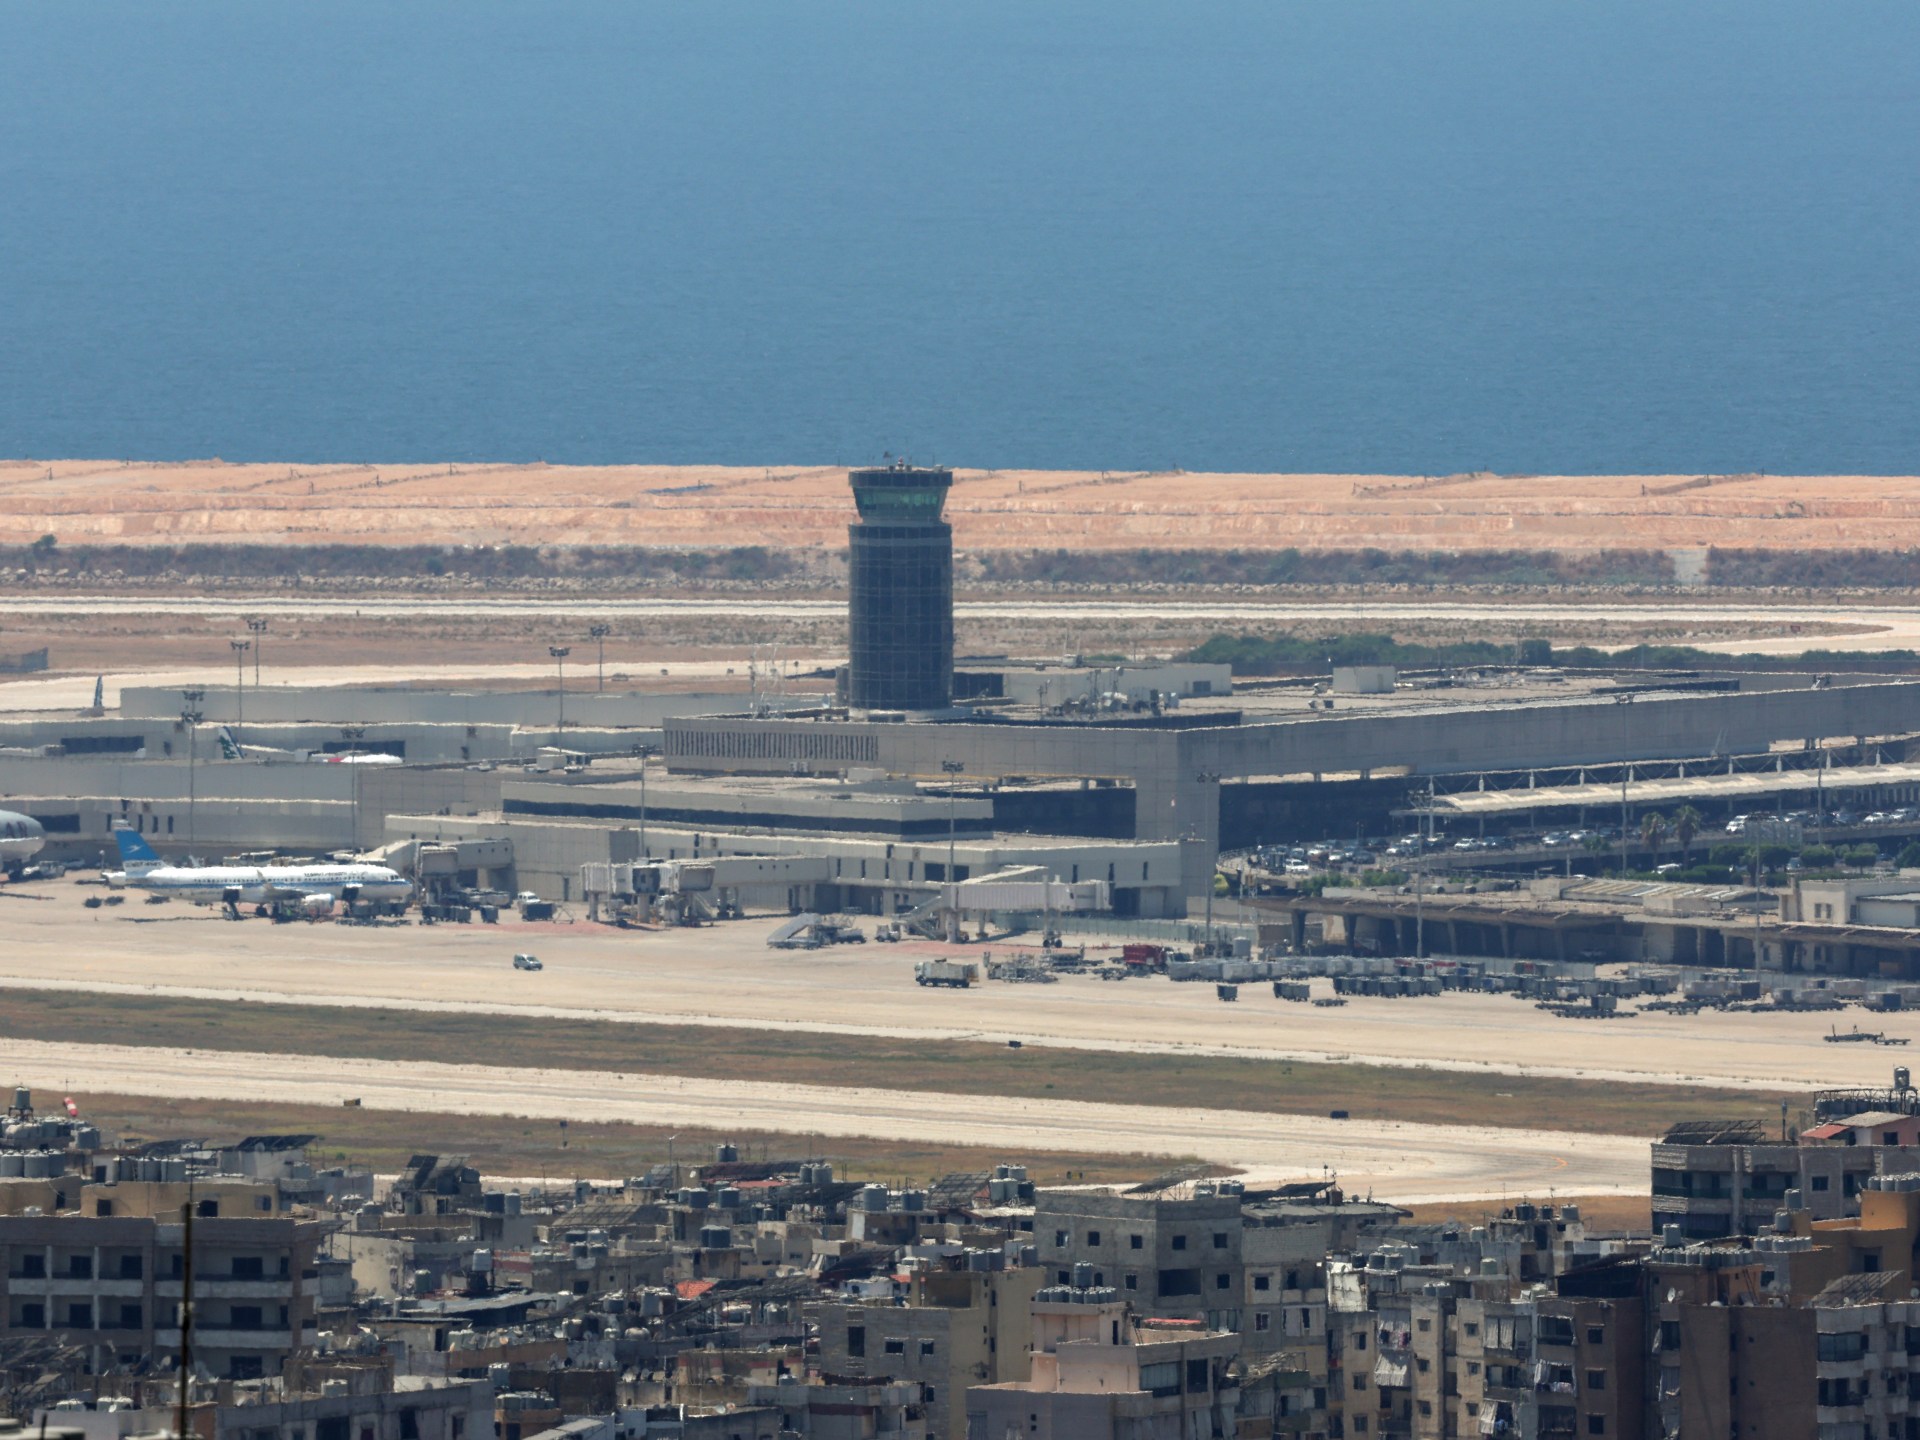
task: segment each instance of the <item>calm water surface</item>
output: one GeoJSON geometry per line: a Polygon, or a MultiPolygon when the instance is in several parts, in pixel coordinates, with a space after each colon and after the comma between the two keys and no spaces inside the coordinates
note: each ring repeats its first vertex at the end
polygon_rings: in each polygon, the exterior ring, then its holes
{"type": "Polygon", "coordinates": [[[0,2],[0,454],[289,459],[848,462],[892,452],[983,465],[1400,471],[1915,471],[1920,453],[1920,5],[1898,3],[1381,3],[816,0],[462,0],[35,4],[0,2]]]}

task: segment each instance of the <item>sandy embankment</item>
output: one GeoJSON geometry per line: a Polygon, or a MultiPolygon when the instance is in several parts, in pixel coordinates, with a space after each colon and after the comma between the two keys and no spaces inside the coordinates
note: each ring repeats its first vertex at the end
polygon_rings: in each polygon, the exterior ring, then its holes
{"type": "MultiPolygon", "coordinates": [[[[1757,548],[1900,548],[1920,544],[1920,477],[1644,476],[1397,476],[999,471],[960,470],[948,509],[960,547],[976,550],[1047,548],[1550,550],[1757,548]]],[[[0,461],[0,543],[25,543],[50,532],[66,543],[325,542],[344,537],[370,544],[754,545],[838,549],[851,516],[844,467],[750,468],[664,466],[223,464],[221,462],[0,461]]]]}

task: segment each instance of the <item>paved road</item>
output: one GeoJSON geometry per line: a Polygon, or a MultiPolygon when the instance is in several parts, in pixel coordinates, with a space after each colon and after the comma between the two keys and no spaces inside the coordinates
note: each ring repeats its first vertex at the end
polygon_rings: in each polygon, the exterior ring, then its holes
{"type": "Polygon", "coordinates": [[[927,1142],[987,1147],[1009,1158],[1065,1151],[1143,1155],[1193,1157],[1242,1169],[1253,1179],[1319,1179],[1328,1166],[1355,1192],[1408,1203],[1546,1194],[1626,1194],[1644,1191],[1650,1154],[1645,1139],[1477,1127],[1348,1122],[1312,1117],[963,1095],[547,1070],[8,1040],[8,1056],[21,1083],[88,1092],[336,1106],[349,1097],[372,1109],[469,1114],[542,1114],[579,1120],[832,1136],[909,1136],[927,1142]]]}

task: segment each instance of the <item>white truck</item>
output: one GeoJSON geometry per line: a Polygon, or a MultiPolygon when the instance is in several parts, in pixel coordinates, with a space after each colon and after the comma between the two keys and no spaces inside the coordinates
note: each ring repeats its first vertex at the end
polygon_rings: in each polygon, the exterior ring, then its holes
{"type": "Polygon", "coordinates": [[[969,988],[976,982],[979,972],[976,964],[943,960],[925,960],[917,963],[915,967],[915,982],[922,986],[942,986],[954,988],[969,988]]]}

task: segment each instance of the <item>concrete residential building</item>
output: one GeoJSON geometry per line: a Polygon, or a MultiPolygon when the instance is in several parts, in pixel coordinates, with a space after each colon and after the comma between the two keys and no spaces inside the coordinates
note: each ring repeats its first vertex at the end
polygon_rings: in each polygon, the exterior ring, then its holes
{"type": "Polygon", "coordinates": [[[1920,1162],[1920,1153],[1910,1148],[1820,1143],[1848,1133],[1845,1125],[1809,1132],[1807,1144],[1769,1142],[1758,1122],[1700,1122],[1678,1124],[1652,1147],[1652,1210],[1655,1227],[1677,1226],[1682,1237],[1695,1241],[1752,1232],[1770,1223],[1790,1191],[1797,1191],[1813,1219],[1837,1219],[1853,1208],[1869,1177],[1884,1171],[1906,1171],[1920,1162]]]}
{"type": "MultiPolygon", "coordinates": [[[[0,1217],[0,1339],[50,1335],[94,1351],[101,1366],[115,1360],[133,1362],[179,1350],[178,1315],[185,1265],[184,1224],[142,1216],[67,1214],[0,1217]]],[[[317,1294],[316,1249],[328,1226],[320,1222],[289,1217],[223,1218],[209,1216],[193,1222],[194,1360],[216,1375],[239,1380],[277,1374],[288,1353],[313,1343],[317,1294]]]]}
{"type": "Polygon", "coordinates": [[[825,1373],[913,1381],[921,1386],[931,1436],[938,1440],[967,1440],[965,1394],[969,1386],[1026,1380],[1029,1373],[1030,1307],[1045,1273],[1032,1267],[999,1270],[941,1269],[916,1273],[909,1302],[901,1306],[831,1303],[817,1307],[820,1367],[825,1373]]]}
{"type": "Polygon", "coordinates": [[[1138,1196],[1087,1191],[1041,1190],[1035,1196],[1034,1243],[1050,1284],[1113,1289],[1140,1314],[1198,1320],[1210,1330],[1239,1331],[1248,1286],[1242,1254],[1244,1229],[1239,1188],[1230,1184],[1213,1191],[1180,1198],[1159,1194],[1138,1196]]]}
{"type": "Polygon", "coordinates": [[[1039,1292],[1034,1301],[1031,1373],[1027,1381],[969,1388],[965,1399],[969,1440],[1176,1440],[1241,1434],[1242,1391],[1237,1376],[1228,1369],[1240,1349],[1239,1336],[1183,1322],[1140,1321],[1114,1290],[1050,1287],[1039,1292]]]}

